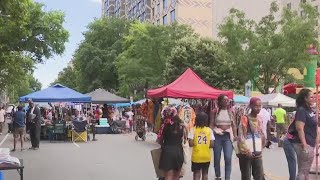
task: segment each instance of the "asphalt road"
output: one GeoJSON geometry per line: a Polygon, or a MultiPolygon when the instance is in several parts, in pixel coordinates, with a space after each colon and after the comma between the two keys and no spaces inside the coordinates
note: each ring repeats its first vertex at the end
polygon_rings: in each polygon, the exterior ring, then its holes
{"type": "MultiPolygon", "coordinates": [[[[25,171],[24,176],[26,180],[105,180],[127,180],[131,179],[136,180],[151,180],[156,178],[150,153],[150,150],[159,147],[155,142],[155,136],[147,135],[147,141],[135,141],[134,134],[124,134],[122,135],[97,135],[98,141],[85,143],[57,142],[52,143],[45,141],[41,141],[40,150],[36,151],[32,150],[24,152],[18,151],[10,155],[24,159],[25,171]]],[[[285,158],[282,149],[276,148],[269,150],[265,150],[264,155],[264,166],[266,175],[266,179],[275,180],[287,180],[288,172],[285,158]]],[[[237,158],[234,156],[233,161],[232,180],[240,180],[240,172],[237,158]]],[[[19,178],[17,171],[6,171],[4,180],[18,180],[19,178]]],[[[0,146],[12,148],[13,138],[9,134],[0,146]]],[[[187,175],[182,179],[191,180],[193,176],[190,169],[187,175]]],[[[210,179],[214,179],[213,165],[210,165],[210,179]]],[[[4,139],[6,136],[5,134],[0,136],[0,140],[4,139]]],[[[30,142],[26,142],[26,147],[30,147],[30,142]]]]}

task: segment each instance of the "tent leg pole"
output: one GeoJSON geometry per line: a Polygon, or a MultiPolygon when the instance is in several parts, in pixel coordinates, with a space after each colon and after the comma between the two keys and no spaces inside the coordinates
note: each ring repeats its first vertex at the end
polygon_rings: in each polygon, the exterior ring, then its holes
{"type": "Polygon", "coordinates": [[[318,166],[319,166],[318,164],[319,162],[318,163],[319,159],[318,161],[319,155],[319,146],[318,142],[319,138],[318,125],[319,121],[318,117],[319,119],[319,108],[318,110],[319,106],[318,95],[319,95],[318,90],[319,92],[318,86],[317,84],[316,89],[316,113],[317,129],[317,134],[316,143],[317,141],[316,146],[316,180],[318,180],[318,173],[319,171],[318,166]]]}

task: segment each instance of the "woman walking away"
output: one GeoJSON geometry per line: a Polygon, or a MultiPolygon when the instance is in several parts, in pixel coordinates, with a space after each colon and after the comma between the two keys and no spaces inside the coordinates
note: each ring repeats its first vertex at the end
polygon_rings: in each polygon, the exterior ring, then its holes
{"type": "Polygon", "coordinates": [[[230,180],[231,171],[232,153],[233,149],[232,142],[235,138],[236,132],[235,118],[229,107],[229,98],[225,95],[220,95],[218,98],[218,109],[214,111],[212,115],[213,119],[210,126],[213,129],[215,137],[214,146],[214,164],[216,179],[221,180],[221,171],[220,167],[221,155],[222,150],[223,150],[225,165],[225,180],[230,180]]]}
{"type": "Polygon", "coordinates": [[[313,161],[314,155],[314,149],[316,145],[317,128],[317,124],[315,112],[313,111],[311,107],[314,103],[313,95],[310,89],[302,89],[299,93],[296,101],[297,109],[295,119],[295,124],[298,135],[297,141],[294,143],[294,147],[297,154],[298,167],[298,171],[297,180],[309,180],[309,172],[313,161]]]}
{"type": "Polygon", "coordinates": [[[262,120],[258,115],[261,109],[262,105],[260,98],[251,98],[249,105],[251,109],[251,114],[242,117],[241,122],[239,126],[239,132],[238,147],[240,151],[239,158],[239,162],[241,173],[241,180],[251,180],[251,173],[252,173],[254,180],[264,180],[263,164],[262,159],[262,149],[265,144],[265,139],[264,134],[262,128],[262,120]]]}
{"type": "Polygon", "coordinates": [[[180,176],[181,169],[184,162],[184,156],[183,151],[182,142],[184,135],[184,131],[185,127],[184,127],[180,118],[176,115],[177,111],[174,109],[169,109],[166,113],[167,115],[164,121],[164,123],[159,133],[158,138],[158,142],[162,145],[162,150],[159,163],[159,168],[165,172],[165,180],[179,180],[180,176]]]}
{"type": "Polygon", "coordinates": [[[208,116],[206,113],[202,112],[198,114],[197,113],[196,118],[195,127],[190,131],[189,136],[188,135],[190,147],[193,147],[192,156],[192,167],[191,167],[193,174],[193,180],[200,180],[202,175],[202,180],[208,180],[208,172],[211,159],[211,149],[209,148],[212,148],[214,144],[214,137],[213,132],[210,128],[206,126],[208,122],[208,116]]]}

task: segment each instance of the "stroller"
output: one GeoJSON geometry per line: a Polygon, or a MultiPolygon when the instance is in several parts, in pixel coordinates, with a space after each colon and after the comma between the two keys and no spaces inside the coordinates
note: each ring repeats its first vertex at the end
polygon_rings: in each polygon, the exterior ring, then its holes
{"type": "Polygon", "coordinates": [[[125,131],[126,127],[125,121],[119,121],[109,120],[109,123],[112,133],[117,134],[119,134],[125,131]]]}
{"type": "Polygon", "coordinates": [[[136,128],[136,133],[135,140],[138,141],[139,139],[139,138],[143,141],[147,140],[146,139],[146,135],[145,122],[145,118],[143,116],[139,115],[136,118],[135,122],[136,128]]]}

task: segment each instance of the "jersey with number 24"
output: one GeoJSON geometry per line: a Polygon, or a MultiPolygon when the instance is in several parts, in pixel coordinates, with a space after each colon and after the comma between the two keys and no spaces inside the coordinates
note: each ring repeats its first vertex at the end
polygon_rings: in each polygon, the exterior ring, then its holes
{"type": "Polygon", "coordinates": [[[189,135],[189,139],[193,139],[194,144],[192,154],[192,162],[197,163],[206,163],[211,161],[211,156],[210,141],[215,139],[212,130],[208,127],[201,127],[203,128],[198,127],[194,127],[191,131],[189,135]]]}

